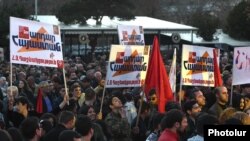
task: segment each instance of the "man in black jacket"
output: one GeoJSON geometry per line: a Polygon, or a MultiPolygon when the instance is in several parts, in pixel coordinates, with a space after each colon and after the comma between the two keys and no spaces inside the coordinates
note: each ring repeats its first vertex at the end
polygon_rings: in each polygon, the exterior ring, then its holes
{"type": "Polygon", "coordinates": [[[43,139],[45,141],[58,141],[58,138],[61,132],[65,130],[73,129],[75,125],[76,118],[73,112],[69,111],[64,111],[60,114],[59,119],[59,121],[57,122],[59,122],[57,126],[49,131],[45,136],[43,139]]]}

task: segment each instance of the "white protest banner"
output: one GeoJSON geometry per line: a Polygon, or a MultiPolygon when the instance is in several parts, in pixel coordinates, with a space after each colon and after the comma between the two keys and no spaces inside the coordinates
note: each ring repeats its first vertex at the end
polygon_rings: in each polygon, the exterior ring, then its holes
{"type": "Polygon", "coordinates": [[[106,88],[125,87],[138,87],[144,84],[148,63],[149,58],[150,46],[130,46],[116,45],[112,45],[111,48],[110,56],[108,65],[106,81],[106,88]]]}
{"type": "Polygon", "coordinates": [[[183,45],[182,52],[182,70],[181,76],[182,74],[182,80],[181,80],[183,85],[202,86],[206,86],[213,87],[214,85],[214,73],[213,48],[204,47],[187,45],[183,45]]]}
{"type": "Polygon", "coordinates": [[[10,62],[13,63],[19,64],[34,65],[50,67],[62,67],[63,65],[62,47],[61,42],[60,28],[56,25],[47,24],[29,20],[12,17],[10,17],[10,62]]]}
{"type": "Polygon", "coordinates": [[[143,27],[141,26],[132,26],[118,25],[118,33],[119,41],[121,45],[145,45],[144,34],[143,27]]]}
{"type": "Polygon", "coordinates": [[[237,85],[250,83],[250,52],[250,48],[248,47],[236,47],[235,49],[234,47],[234,51],[233,68],[233,72],[232,85],[237,85]]]}
{"type": "Polygon", "coordinates": [[[169,79],[172,92],[173,93],[175,93],[176,89],[176,47],[174,50],[173,58],[169,74],[169,79]]]}

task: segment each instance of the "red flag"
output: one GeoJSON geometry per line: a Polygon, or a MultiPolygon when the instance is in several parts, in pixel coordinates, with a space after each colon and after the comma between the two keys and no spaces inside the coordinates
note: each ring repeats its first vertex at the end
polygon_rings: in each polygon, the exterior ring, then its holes
{"type": "Polygon", "coordinates": [[[43,113],[43,107],[42,94],[42,90],[43,89],[39,88],[38,89],[37,101],[36,105],[37,103],[36,108],[36,112],[40,114],[43,113]]]}
{"type": "Polygon", "coordinates": [[[155,89],[158,99],[158,111],[162,113],[166,112],[165,111],[165,104],[169,101],[173,100],[173,94],[170,85],[169,80],[165,66],[161,55],[160,50],[158,39],[155,35],[154,39],[152,52],[150,57],[148,69],[145,82],[145,91],[146,95],[148,94],[151,89],[155,89]]]}
{"type": "Polygon", "coordinates": [[[213,49],[213,53],[214,63],[214,75],[215,87],[222,86],[223,85],[223,81],[222,80],[220,71],[219,66],[217,60],[217,58],[218,54],[217,56],[218,50],[217,49],[213,49]]]}

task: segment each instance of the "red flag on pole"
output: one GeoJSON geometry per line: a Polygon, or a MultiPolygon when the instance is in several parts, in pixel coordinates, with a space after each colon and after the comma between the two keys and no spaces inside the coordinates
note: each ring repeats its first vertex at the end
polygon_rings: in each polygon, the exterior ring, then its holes
{"type": "Polygon", "coordinates": [[[37,103],[36,108],[36,112],[40,114],[43,113],[43,105],[42,96],[42,92],[41,88],[38,88],[37,102],[36,105],[37,103]]]}
{"type": "Polygon", "coordinates": [[[173,94],[170,85],[169,80],[165,66],[160,52],[159,42],[157,37],[155,35],[154,39],[152,52],[150,57],[149,64],[146,77],[145,84],[145,91],[146,95],[148,94],[151,89],[155,89],[158,99],[158,111],[162,113],[166,112],[165,111],[165,105],[168,101],[173,100],[173,94]]]}
{"type": "Polygon", "coordinates": [[[218,49],[213,49],[213,53],[214,63],[214,75],[215,87],[222,86],[223,85],[223,81],[222,80],[220,71],[219,66],[217,60],[218,49]]]}

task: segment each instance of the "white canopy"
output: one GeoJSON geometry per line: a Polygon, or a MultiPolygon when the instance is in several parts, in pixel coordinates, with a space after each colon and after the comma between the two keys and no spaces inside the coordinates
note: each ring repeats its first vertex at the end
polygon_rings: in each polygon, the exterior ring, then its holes
{"type": "MultiPolygon", "coordinates": [[[[224,32],[220,29],[218,29],[216,33],[214,35],[214,40],[212,41],[206,41],[201,37],[195,33],[180,33],[180,35],[181,39],[186,41],[191,42],[194,44],[225,44],[235,47],[238,46],[250,46],[250,41],[241,41],[234,39],[227,34],[223,33],[224,32]]],[[[164,33],[162,34],[170,37],[173,34],[169,33],[164,33]]]]}
{"type": "Polygon", "coordinates": [[[188,33],[192,31],[196,31],[198,29],[197,28],[190,26],[176,23],[162,20],[144,16],[136,16],[135,19],[127,21],[123,20],[120,20],[117,18],[110,19],[108,16],[104,16],[102,20],[102,24],[100,25],[96,25],[96,20],[92,19],[87,20],[87,24],[85,25],[76,24],[72,25],[66,25],[59,21],[56,16],[50,15],[38,15],[37,18],[38,21],[57,25],[60,25],[61,30],[65,32],[67,34],[77,34],[81,33],[96,34],[100,34],[103,32],[106,34],[113,34],[117,33],[117,26],[120,25],[131,25],[142,26],[144,30],[144,32],[148,34],[167,33],[179,32],[182,33],[188,33]]]}

